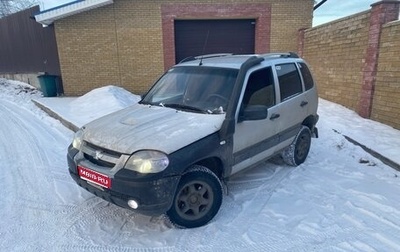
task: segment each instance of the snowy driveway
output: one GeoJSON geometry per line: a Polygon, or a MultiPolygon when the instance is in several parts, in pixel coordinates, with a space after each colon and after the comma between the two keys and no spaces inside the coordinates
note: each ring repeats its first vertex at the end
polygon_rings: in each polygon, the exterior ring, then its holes
{"type": "MultiPolygon", "coordinates": [[[[320,139],[313,139],[310,155],[304,164],[296,168],[286,166],[277,158],[231,179],[228,185],[229,191],[216,218],[207,226],[190,230],[181,230],[170,227],[163,217],[146,217],[115,206],[93,196],[77,186],[68,175],[65,155],[72,133],[33,105],[30,99],[40,97],[40,93],[30,90],[22,92],[15,82],[0,81],[0,177],[2,193],[0,200],[0,251],[400,251],[400,174],[345,140],[343,136],[335,132],[335,123],[327,116],[334,108],[338,114],[342,108],[329,107],[329,112],[324,110],[329,104],[321,104],[320,139]]],[[[400,154],[400,145],[395,151],[400,154]]]]}

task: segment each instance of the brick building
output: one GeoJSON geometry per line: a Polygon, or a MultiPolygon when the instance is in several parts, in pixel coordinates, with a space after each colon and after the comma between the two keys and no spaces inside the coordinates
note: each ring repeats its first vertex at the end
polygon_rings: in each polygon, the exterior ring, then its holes
{"type": "Polygon", "coordinates": [[[142,93],[149,88],[159,75],[184,57],[218,52],[245,53],[264,53],[272,51],[297,51],[297,34],[299,29],[311,27],[314,0],[193,0],[189,1],[177,0],[136,0],[78,0],[40,13],[35,16],[37,21],[45,25],[54,25],[55,29],[62,76],[66,95],[81,95],[94,88],[110,84],[121,86],[135,93],[142,93]]]}

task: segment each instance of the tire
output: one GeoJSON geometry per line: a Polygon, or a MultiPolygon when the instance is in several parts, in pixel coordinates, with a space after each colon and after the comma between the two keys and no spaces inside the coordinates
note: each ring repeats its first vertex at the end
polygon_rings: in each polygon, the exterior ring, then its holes
{"type": "Polygon", "coordinates": [[[208,223],[218,212],[222,203],[223,191],[221,181],[215,174],[205,167],[197,165],[195,165],[184,174],[179,182],[172,206],[167,212],[168,219],[177,227],[182,228],[193,228],[202,226],[208,223]]]}
{"type": "Polygon", "coordinates": [[[303,163],[306,159],[308,155],[310,149],[311,143],[311,132],[309,128],[305,126],[303,126],[300,130],[298,134],[296,136],[292,144],[288,147],[282,152],[282,157],[285,163],[292,166],[297,166],[303,163]]]}

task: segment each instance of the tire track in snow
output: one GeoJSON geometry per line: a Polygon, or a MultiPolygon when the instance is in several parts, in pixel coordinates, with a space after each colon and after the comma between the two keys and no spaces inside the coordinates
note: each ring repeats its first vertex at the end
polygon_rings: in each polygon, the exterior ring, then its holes
{"type": "MultiPolygon", "coordinates": [[[[159,236],[161,232],[174,230],[166,225],[166,221],[164,217],[152,217],[144,216],[122,208],[113,205],[97,197],[93,197],[75,208],[63,221],[64,228],[61,236],[70,241],[67,247],[75,248],[80,250],[99,251],[167,251],[172,249],[171,245],[167,243],[168,237],[164,240],[152,240],[149,244],[149,237],[153,236],[159,236]],[[137,237],[144,237],[144,242],[142,242],[137,237]],[[95,229],[95,233],[90,231],[95,229]]],[[[57,244],[57,247],[66,248],[66,244],[57,244]]]]}
{"type": "MultiPolygon", "coordinates": [[[[39,196],[46,196],[50,185],[51,178],[49,175],[55,167],[57,160],[52,157],[59,152],[66,149],[59,146],[60,139],[48,132],[48,128],[43,126],[41,122],[35,117],[26,111],[21,112],[21,108],[17,108],[14,104],[4,101],[0,104],[2,113],[0,114],[2,129],[3,139],[10,139],[10,134],[13,141],[5,143],[6,154],[4,158],[9,170],[13,172],[13,176],[8,176],[13,178],[18,190],[18,197],[42,200],[43,197],[37,198],[38,193],[33,193],[33,191],[41,190],[39,196]],[[52,153],[48,153],[49,148],[43,148],[47,145],[52,145],[52,153]],[[40,139],[49,139],[49,141],[43,142],[40,139]]],[[[45,197],[48,199],[51,197],[45,197]]]]}
{"type": "Polygon", "coordinates": [[[0,224],[0,247],[5,250],[11,251],[44,251],[48,249],[74,251],[73,248],[92,251],[149,251],[170,250],[171,246],[167,244],[168,235],[163,242],[156,244],[148,242],[137,247],[137,240],[131,241],[132,235],[157,235],[160,230],[171,230],[166,226],[164,218],[152,218],[135,214],[125,209],[118,208],[88,193],[75,184],[69,176],[65,159],[66,149],[69,143],[65,136],[58,131],[50,128],[49,123],[42,121],[40,115],[24,109],[26,101],[10,101],[1,99],[0,104],[0,122],[1,126],[0,135],[1,143],[0,147],[1,175],[4,196],[0,198],[0,213],[2,217],[0,224]],[[65,190],[57,191],[57,188],[62,182],[65,190]],[[71,198],[67,198],[67,191],[71,191],[71,198]],[[19,237],[19,242],[15,245],[15,237],[19,237]],[[102,233],[99,238],[95,233],[102,233]],[[64,181],[68,177],[68,182],[64,181]]]}
{"type": "Polygon", "coordinates": [[[247,232],[250,227],[259,221],[259,215],[263,210],[276,189],[284,179],[288,177],[296,168],[285,165],[278,156],[268,161],[262,163],[253,168],[249,169],[234,176],[228,181],[228,195],[225,195],[220,211],[214,219],[203,228],[201,238],[195,238],[191,232],[184,232],[177,244],[177,248],[197,248],[193,251],[216,251],[220,250],[229,251],[265,251],[266,243],[254,242],[247,236],[247,232]]]}
{"type": "MultiPolygon", "coordinates": [[[[63,231],[64,235],[71,241],[71,246],[84,250],[93,250],[104,248],[111,250],[119,249],[133,251],[157,251],[161,249],[169,250],[173,248],[180,250],[200,251],[209,249],[214,246],[235,251],[250,248],[256,251],[262,251],[263,245],[259,243],[248,243],[241,240],[233,243],[230,238],[234,233],[238,237],[245,236],[243,223],[246,218],[249,226],[257,220],[257,212],[252,219],[248,219],[249,211],[260,212],[277,186],[290,173],[292,169],[288,167],[280,167],[269,163],[261,165],[259,169],[251,170],[247,172],[239,179],[231,181],[232,188],[221,209],[221,213],[208,225],[194,230],[182,230],[169,227],[167,221],[162,217],[149,217],[136,214],[128,210],[116,207],[98,198],[91,199],[69,213],[63,222],[62,226],[66,227],[63,231]],[[153,234],[164,238],[150,244],[138,242],[139,237],[143,236],[143,240],[148,241],[153,234]],[[222,225],[229,225],[231,230],[227,233],[223,230],[215,230],[222,225]],[[250,206],[256,201],[263,202],[263,206],[256,202],[257,209],[250,206]],[[225,203],[235,205],[234,210],[225,203]],[[94,235],[89,230],[97,230],[94,235]],[[88,241],[94,244],[93,246],[88,245],[88,241]],[[193,235],[200,232],[201,236],[193,235]],[[237,225],[237,230],[231,229],[237,225]],[[137,238],[132,240],[132,236],[137,238]]],[[[64,248],[65,244],[58,245],[64,248]]]]}
{"type": "MultiPolygon", "coordinates": [[[[70,179],[73,191],[85,191],[74,184],[68,174],[65,159],[66,148],[68,144],[64,136],[52,130],[29,111],[22,109],[14,103],[2,100],[0,104],[0,125],[1,123],[0,139],[12,139],[12,141],[4,142],[0,145],[1,161],[4,166],[2,175],[6,194],[0,200],[2,207],[0,207],[3,217],[15,220],[12,225],[2,225],[5,230],[0,232],[6,238],[0,242],[1,247],[19,250],[30,249],[40,251],[47,247],[53,247],[66,246],[64,237],[68,230],[78,222],[86,220],[91,216],[98,217],[95,213],[96,206],[104,201],[96,197],[91,196],[78,205],[64,204],[64,195],[55,192],[55,186],[60,184],[66,178],[70,179]],[[6,241],[12,241],[14,236],[20,236],[24,242],[16,246],[6,241]],[[41,239],[36,239],[39,232],[41,239]],[[7,230],[4,226],[10,226],[7,230]]],[[[107,212],[111,216],[115,216],[111,213],[107,212]]]]}
{"type": "MultiPolygon", "coordinates": [[[[53,129],[31,112],[15,103],[5,100],[0,100],[0,123],[1,127],[0,134],[1,144],[0,148],[2,177],[2,187],[5,192],[0,199],[0,209],[2,217],[0,231],[1,236],[0,247],[11,250],[23,250],[42,251],[56,241],[62,239],[58,236],[60,227],[58,222],[64,216],[69,206],[65,204],[63,195],[55,193],[56,187],[67,174],[65,156],[67,144],[65,135],[53,129]],[[18,244],[12,244],[17,236],[22,242],[18,244]]],[[[72,191],[78,191],[71,181],[72,191]]]]}
{"type": "MultiPolygon", "coordinates": [[[[287,200],[275,199],[272,205],[272,209],[265,213],[270,216],[271,224],[266,224],[264,228],[257,227],[260,231],[258,235],[252,230],[256,240],[260,240],[262,230],[272,230],[263,240],[269,248],[273,247],[272,251],[324,251],[328,250],[337,251],[376,251],[377,246],[387,251],[398,251],[396,244],[400,237],[398,230],[398,211],[394,208],[388,206],[384,203],[394,195],[383,193],[378,190],[374,189],[369,190],[367,184],[386,183],[390,181],[376,179],[372,176],[374,169],[359,163],[359,155],[365,156],[364,152],[358,153],[354,151],[352,156],[340,155],[340,149],[333,149],[332,154],[325,159],[315,155],[312,150],[305,169],[298,170],[290,179],[291,184],[284,185],[284,190],[279,190],[278,196],[287,200]],[[276,238],[282,236],[292,238],[286,243],[283,239],[276,238]],[[300,211],[292,211],[291,208],[304,209],[300,211]],[[320,183],[314,181],[325,181],[324,185],[320,183]],[[303,196],[293,197],[295,193],[303,196]],[[352,168],[346,168],[353,162],[352,168]],[[378,239],[380,234],[384,239],[378,239]],[[344,213],[338,217],[337,213],[344,213]],[[275,237],[274,241],[271,237],[275,237]]],[[[375,185],[371,188],[380,188],[375,185]]]]}
{"type": "Polygon", "coordinates": [[[39,249],[47,244],[46,239],[50,240],[54,235],[54,230],[48,230],[53,226],[47,224],[53,221],[52,217],[57,210],[52,206],[57,204],[58,200],[51,195],[52,189],[51,170],[58,167],[53,167],[60,164],[59,160],[53,158],[53,154],[63,149],[59,143],[66,139],[59,138],[62,135],[48,132],[49,128],[44,126],[42,122],[31,113],[25,110],[14,103],[2,100],[0,102],[0,119],[1,129],[0,138],[3,139],[1,147],[1,164],[4,177],[3,183],[6,193],[1,199],[4,209],[1,208],[3,221],[2,229],[8,227],[4,232],[5,238],[2,242],[2,247],[7,248],[20,249],[24,250],[24,245],[34,249],[39,249]],[[19,236],[25,243],[16,246],[8,242],[13,240],[14,236],[19,236]],[[36,236],[39,231],[46,238],[38,243],[36,236]],[[43,148],[48,146],[42,145],[52,145],[54,148],[43,148]],[[41,139],[46,139],[46,142],[42,142],[41,139]],[[47,150],[51,150],[50,154],[47,150]]]}

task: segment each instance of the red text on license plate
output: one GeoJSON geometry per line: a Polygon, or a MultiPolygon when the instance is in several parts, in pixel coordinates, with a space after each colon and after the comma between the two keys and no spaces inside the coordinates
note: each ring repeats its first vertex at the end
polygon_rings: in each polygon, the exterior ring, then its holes
{"type": "Polygon", "coordinates": [[[83,167],[82,166],[78,166],[78,173],[81,178],[88,181],[98,185],[106,188],[110,188],[111,186],[111,179],[107,176],[102,174],[83,167]]]}

